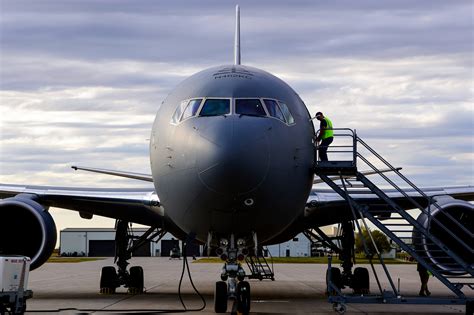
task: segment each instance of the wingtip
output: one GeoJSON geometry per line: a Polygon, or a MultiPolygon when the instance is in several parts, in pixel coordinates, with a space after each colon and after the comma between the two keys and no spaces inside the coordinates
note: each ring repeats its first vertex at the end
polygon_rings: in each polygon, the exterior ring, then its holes
{"type": "Polygon", "coordinates": [[[77,171],[78,169],[78,167],[76,166],[71,166],[71,168],[77,171]]]}

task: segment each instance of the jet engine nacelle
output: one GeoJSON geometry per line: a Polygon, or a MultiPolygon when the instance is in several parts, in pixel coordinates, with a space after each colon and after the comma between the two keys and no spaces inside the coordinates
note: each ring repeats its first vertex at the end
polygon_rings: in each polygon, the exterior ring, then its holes
{"type": "MultiPolygon", "coordinates": [[[[472,234],[474,231],[474,205],[466,201],[455,199],[449,196],[443,196],[441,197],[435,197],[438,207],[431,205],[429,209],[430,216],[424,213],[420,214],[417,220],[421,225],[427,229],[450,250],[467,262],[470,265],[474,264],[474,256],[472,250],[472,237],[461,229],[448,215],[449,215],[472,234]],[[471,248],[470,252],[452,235],[440,226],[439,222],[443,225],[457,237],[462,240],[465,244],[471,248]]],[[[464,274],[465,272],[459,271],[460,267],[456,264],[454,260],[446,255],[444,251],[441,251],[439,247],[429,241],[423,234],[418,231],[414,230],[413,235],[413,243],[417,250],[426,252],[426,255],[433,265],[441,272],[445,274],[464,274]]]]}
{"type": "Polygon", "coordinates": [[[56,226],[54,220],[45,207],[34,200],[34,196],[21,194],[14,197],[0,200],[0,255],[23,255],[31,258],[30,270],[37,268],[47,261],[54,249],[57,239],[56,226]]]}

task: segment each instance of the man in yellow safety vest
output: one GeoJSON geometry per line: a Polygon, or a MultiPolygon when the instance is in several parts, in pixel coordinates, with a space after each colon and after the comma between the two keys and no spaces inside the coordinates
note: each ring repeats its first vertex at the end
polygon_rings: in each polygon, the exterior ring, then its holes
{"type": "Polygon", "coordinates": [[[320,121],[320,131],[318,135],[316,140],[317,142],[321,141],[318,149],[320,161],[328,161],[327,152],[329,146],[333,141],[333,127],[332,123],[330,119],[324,116],[322,112],[317,112],[315,118],[320,121]]]}

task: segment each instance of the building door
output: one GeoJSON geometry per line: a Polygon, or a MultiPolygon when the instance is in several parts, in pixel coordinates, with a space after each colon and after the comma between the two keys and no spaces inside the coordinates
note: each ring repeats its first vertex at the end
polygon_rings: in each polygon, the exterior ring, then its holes
{"type": "Polygon", "coordinates": [[[290,249],[286,249],[286,257],[290,257],[290,249]]]}
{"type": "MultiPolygon", "coordinates": [[[[150,241],[146,241],[144,244],[133,251],[133,256],[136,257],[150,257],[151,255],[151,246],[150,241]]],[[[134,241],[134,245],[136,242],[138,241],[134,241]]]]}
{"type": "Polygon", "coordinates": [[[179,241],[177,240],[162,240],[161,243],[161,256],[166,257],[170,257],[170,253],[173,248],[175,247],[179,248],[179,241]]]}
{"type": "Polygon", "coordinates": [[[187,248],[186,253],[188,257],[196,256],[196,257],[200,256],[200,248],[199,244],[195,242],[191,242],[191,243],[187,245],[187,248]]]}
{"type": "Polygon", "coordinates": [[[113,240],[89,240],[89,249],[88,256],[91,257],[114,257],[115,255],[115,241],[113,240]]]}

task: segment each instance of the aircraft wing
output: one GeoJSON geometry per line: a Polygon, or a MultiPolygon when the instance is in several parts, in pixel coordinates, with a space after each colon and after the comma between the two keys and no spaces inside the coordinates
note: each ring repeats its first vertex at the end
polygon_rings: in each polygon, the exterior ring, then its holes
{"type": "Polygon", "coordinates": [[[27,196],[33,199],[37,202],[45,207],[55,207],[77,211],[80,213],[81,217],[90,218],[92,214],[141,224],[158,226],[162,223],[164,215],[164,211],[153,188],[133,189],[104,189],[82,188],[74,188],[43,186],[35,186],[13,185],[0,184],[0,203],[0,212],[2,212],[2,205],[7,199],[18,195],[27,196]]]}
{"type": "Polygon", "coordinates": [[[153,182],[153,179],[151,175],[147,174],[128,172],[113,170],[96,168],[77,166],[71,166],[71,168],[77,171],[78,170],[91,172],[109,175],[128,178],[132,179],[145,181],[149,182],[153,182]]]}
{"type": "MultiPolygon", "coordinates": [[[[313,188],[308,199],[304,215],[304,224],[321,226],[338,223],[345,219],[351,219],[352,215],[349,207],[346,201],[338,194],[330,189],[321,189],[313,188]]],[[[442,187],[426,188],[419,188],[429,197],[446,196],[450,196],[456,199],[470,201],[474,201],[474,186],[470,185],[468,186],[442,187]]],[[[373,193],[364,193],[362,194],[351,194],[352,198],[359,202],[369,206],[369,211],[385,210],[389,207],[373,193]]],[[[403,209],[409,210],[414,208],[413,204],[401,193],[394,189],[385,189],[384,192],[403,209]]],[[[419,193],[413,189],[404,189],[405,193],[412,198],[422,206],[426,207],[427,203],[425,198],[421,197],[419,193]]]]}

